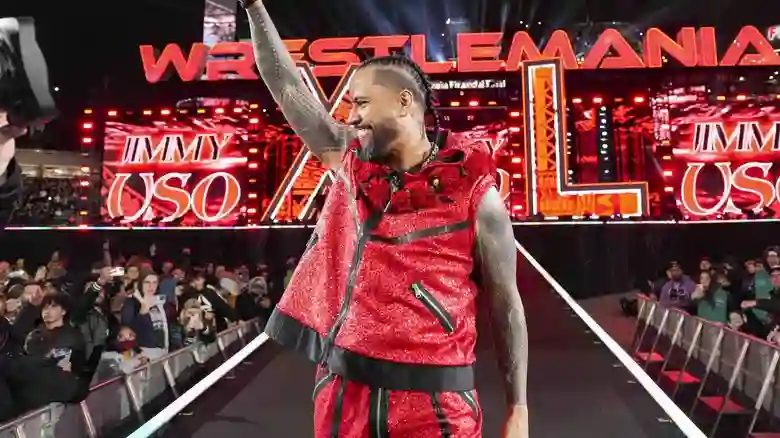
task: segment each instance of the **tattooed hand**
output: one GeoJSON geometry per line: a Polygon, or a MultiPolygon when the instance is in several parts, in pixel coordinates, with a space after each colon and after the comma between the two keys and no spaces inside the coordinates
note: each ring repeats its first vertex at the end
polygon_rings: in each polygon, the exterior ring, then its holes
{"type": "Polygon", "coordinates": [[[347,147],[356,137],[355,130],[333,119],[325,107],[306,85],[295,62],[286,47],[262,2],[258,0],[243,0],[242,4],[247,11],[257,67],[262,78],[292,128],[316,157],[332,170],[340,168],[343,154],[347,147]]]}
{"type": "MultiPolygon", "coordinates": [[[[526,406],[526,389],[528,358],[528,337],[523,304],[517,288],[516,267],[517,251],[510,220],[503,201],[496,188],[491,187],[480,202],[476,221],[477,253],[481,267],[484,290],[490,302],[491,326],[494,332],[495,346],[500,370],[504,376],[508,407],[512,410],[512,424],[520,424],[515,409],[526,406]]],[[[521,437],[525,435],[504,435],[514,437],[521,437]]],[[[510,430],[519,430],[515,426],[510,430]]]]}

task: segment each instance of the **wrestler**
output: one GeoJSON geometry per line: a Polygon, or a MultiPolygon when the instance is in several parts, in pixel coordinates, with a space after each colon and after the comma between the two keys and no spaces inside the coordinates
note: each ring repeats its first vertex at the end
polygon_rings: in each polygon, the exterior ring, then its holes
{"type": "Polygon", "coordinates": [[[313,395],[315,438],[418,437],[481,438],[482,414],[474,388],[477,292],[489,302],[500,367],[506,382],[507,412],[503,438],[528,437],[528,411],[526,399],[527,335],[523,306],[516,286],[516,252],[511,224],[495,182],[496,169],[487,145],[468,143],[440,130],[429,80],[415,63],[401,56],[376,57],[362,63],[349,84],[353,106],[347,125],[337,123],[308,89],[261,1],[245,0],[257,64],[262,77],[288,121],[314,155],[336,175],[315,230],[282,299],[265,330],[278,343],[296,349],[320,365],[313,395]],[[426,131],[426,114],[434,121],[431,134],[426,131]]]}

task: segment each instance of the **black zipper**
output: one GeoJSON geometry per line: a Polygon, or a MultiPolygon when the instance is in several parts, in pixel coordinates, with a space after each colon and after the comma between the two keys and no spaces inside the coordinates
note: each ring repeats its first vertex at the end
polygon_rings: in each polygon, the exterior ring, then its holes
{"type": "Polygon", "coordinates": [[[336,375],[331,373],[324,376],[317,381],[313,390],[312,396],[312,400],[316,400],[316,398],[323,389],[335,379],[336,375]]]}
{"type": "Polygon", "coordinates": [[[410,289],[413,294],[438,320],[447,333],[453,333],[455,328],[452,317],[438,300],[435,299],[430,292],[426,290],[424,286],[420,282],[416,282],[411,285],[410,289]]]}
{"type": "Polygon", "coordinates": [[[402,183],[400,175],[393,173],[390,177],[390,195],[386,204],[383,209],[375,209],[361,225],[359,232],[358,240],[348,276],[345,296],[341,304],[339,312],[335,321],[323,343],[322,353],[319,362],[320,366],[326,366],[337,335],[341,328],[348,314],[352,300],[355,283],[366,244],[371,240],[370,232],[377,227],[383,216],[390,206],[393,194],[401,188],[402,183]]]}

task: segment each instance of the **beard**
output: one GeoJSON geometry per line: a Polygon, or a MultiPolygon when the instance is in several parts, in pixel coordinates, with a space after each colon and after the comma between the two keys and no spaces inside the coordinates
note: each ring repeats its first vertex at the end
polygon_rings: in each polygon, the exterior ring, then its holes
{"type": "Polygon", "coordinates": [[[391,152],[391,146],[398,136],[399,129],[395,121],[385,122],[385,123],[367,128],[360,128],[358,138],[360,142],[360,155],[362,160],[381,164],[385,163],[391,152]]]}

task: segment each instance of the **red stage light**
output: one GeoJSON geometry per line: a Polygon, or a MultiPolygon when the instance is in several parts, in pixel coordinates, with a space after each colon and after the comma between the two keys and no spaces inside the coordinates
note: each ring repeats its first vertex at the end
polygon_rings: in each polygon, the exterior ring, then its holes
{"type": "Polygon", "coordinates": [[[672,177],[673,175],[673,174],[672,170],[664,170],[663,172],[663,176],[666,177],[672,177]]]}
{"type": "Polygon", "coordinates": [[[197,113],[200,114],[205,114],[206,110],[202,108],[198,108],[200,109],[197,109],[197,113]]]}
{"type": "Polygon", "coordinates": [[[674,190],[674,188],[669,186],[665,186],[667,187],[664,187],[664,192],[668,193],[672,193],[674,190]]]}
{"type": "Polygon", "coordinates": [[[737,98],[738,101],[744,101],[748,98],[746,97],[748,96],[740,94],[742,95],[738,95],[737,98]]]}
{"type": "Polygon", "coordinates": [[[142,114],[148,116],[152,114],[152,111],[150,110],[145,110],[141,113],[144,113],[142,114]]]}
{"type": "Polygon", "coordinates": [[[83,187],[88,187],[90,185],[89,181],[85,180],[81,180],[83,181],[80,181],[80,185],[83,187]]]}
{"type": "Polygon", "coordinates": [[[516,133],[520,131],[520,129],[521,128],[512,126],[513,127],[509,127],[509,131],[513,133],[516,133]]]}
{"type": "Polygon", "coordinates": [[[79,169],[84,173],[88,173],[92,170],[88,167],[84,166],[79,169]]]}
{"type": "Polygon", "coordinates": [[[257,182],[257,179],[253,178],[252,178],[247,181],[251,184],[253,184],[257,182]]]}
{"type": "Polygon", "coordinates": [[[249,199],[256,199],[257,197],[257,193],[249,193],[248,196],[249,199]]]}
{"type": "Polygon", "coordinates": [[[216,108],[215,111],[216,114],[223,114],[224,112],[224,108],[216,108]]]}
{"type": "Polygon", "coordinates": [[[108,116],[111,117],[116,117],[118,113],[116,110],[109,110],[108,112],[108,116]]]}
{"type": "Polygon", "coordinates": [[[638,103],[643,103],[645,102],[645,98],[641,96],[636,96],[638,97],[634,97],[634,103],[640,104],[638,103]]]}
{"type": "Polygon", "coordinates": [[[522,158],[518,157],[513,157],[511,160],[511,161],[513,164],[517,164],[522,163],[522,158]]]}
{"type": "Polygon", "coordinates": [[[475,107],[479,106],[479,101],[473,100],[469,102],[469,106],[471,107],[475,107]]]}
{"type": "Polygon", "coordinates": [[[89,130],[93,128],[93,124],[91,122],[87,122],[82,125],[84,130],[89,130]]]}
{"type": "Polygon", "coordinates": [[[603,98],[599,97],[594,97],[593,99],[593,103],[595,104],[599,104],[603,103],[603,98]]]}
{"type": "Polygon", "coordinates": [[[250,148],[248,152],[251,154],[255,154],[258,153],[258,149],[256,148],[250,148]]]}
{"type": "Polygon", "coordinates": [[[510,112],[510,117],[515,118],[520,117],[520,111],[514,111],[510,112]]]}
{"type": "Polygon", "coordinates": [[[495,101],[489,101],[488,104],[490,106],[496,106],[497,104],[497,102],[495,101]]]}
{"type": "Polygon", "coordinates": [[[242,113],[243,111],[243,109],[241,108],[234,108],[233,111],[235,113],[242,113]]]}
{"type": "Polygon", "coordinates": [[[248,208],[247,211],[248,214],[255,214],[257,213],[257,209],[255,208],[248,208]]]}
{"type": "Polygon", "coordinates": [[[84,110],[84,114],[87,114],[88,115],[93,113],[93,110],[88,108],[84,110]]]}
{"type": "Polygon", "coordinates": [[[572,102],[576,104],[580,104],[582,103],[582,99],[580,98],[574,98],[573,97],[572,102]]]}
{"type": "Polygon", "coordinates": [[[87,144],[91,144],[93,140],[91,137],[85,137],[82,139],[82,143],[87,144]]]}
{"type": "Polygon", "coordinates": [[[460,106],[460,102],[455,101],[451,101],[453,102],[450,102],[450,106],[453,107],[458,107],[460,106]]]}
{"type": "Polygon", "coordinates": [[[161,115],[162,115],[166,116],[171,114],[171,110],[167,109],[164,109],[160,111],[161,115]]]}
{"type": "Polygon", "coordinates": [[[251,118],[250,120],[249,118],[249,123],[254,124],[255,124],[259,123],[259,119],[257,118],[251,118]]]}
{"type": "Polygon", "coordinates": [[[671,161],[672,157],[669,155],[664,155],[663,157],[662,155],[662,160],[667,161],[671,161]]]}
{"type": "Polygon", "coordinates": [[[257,169],[258,167],[258,163],[249,163],[248,166],[251,169],[257,169]]]}

